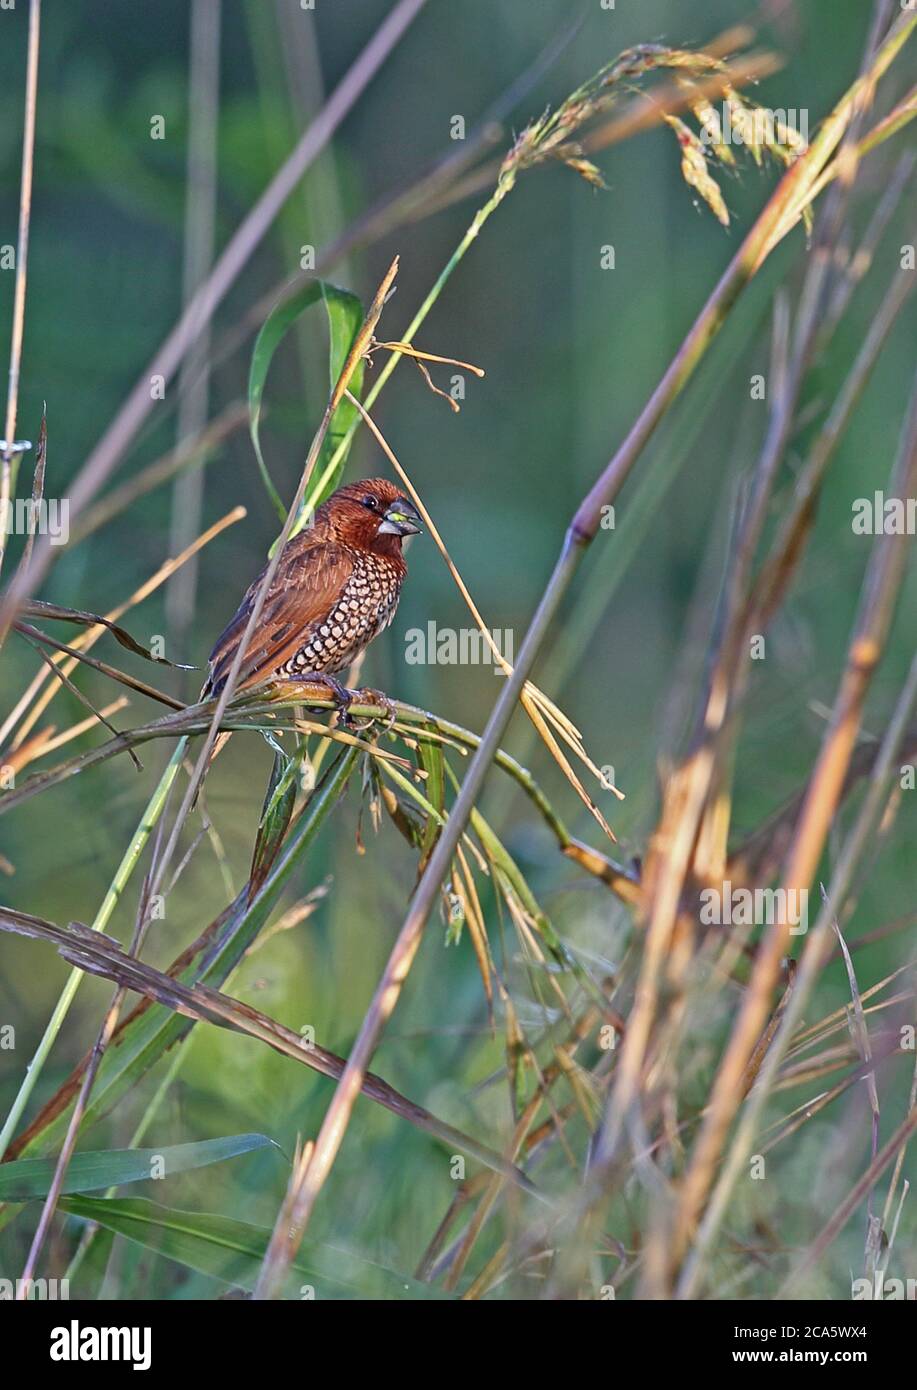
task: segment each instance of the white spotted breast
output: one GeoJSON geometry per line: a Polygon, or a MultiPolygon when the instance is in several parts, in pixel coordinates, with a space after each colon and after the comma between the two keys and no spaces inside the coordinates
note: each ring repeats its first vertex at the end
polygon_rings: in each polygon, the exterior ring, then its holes
{"type": "Polygon", "coordinates": [[[392,622],[398,603],[404,571],[386,557],[346,547],[354,565],[344,589],[328,613],[311,625],[304,634],[303,644],[275,673],[280,678],[311,672],[332,674],[348,668],[370,642],[392,622]]]}

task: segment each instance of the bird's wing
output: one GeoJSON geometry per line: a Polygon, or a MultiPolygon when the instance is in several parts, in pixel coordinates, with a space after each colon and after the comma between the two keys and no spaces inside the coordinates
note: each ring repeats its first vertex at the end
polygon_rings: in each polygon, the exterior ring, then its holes
{"type": "MultiPolygon", "coordinates": [[[[289,543],[278,567],[242,661],[237,688],[249,687],[266,680],[307,642],[313,630],[321,624],[339,599],[352,573],[353,561],[349,553],[336,543],[315,538],[312,532],[289,543]]],[[[218,694],[226,678],[247,625],[263,575],[263,570],[247,591],[236,614],[217,640],[209,659],[210,668],[205,695],[218,694]]]]}

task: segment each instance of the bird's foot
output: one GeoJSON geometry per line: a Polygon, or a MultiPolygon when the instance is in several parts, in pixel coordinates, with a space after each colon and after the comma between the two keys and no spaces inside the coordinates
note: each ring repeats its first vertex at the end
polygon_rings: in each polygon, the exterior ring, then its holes
{"type": "MultiPolygon", "coordinates": [[[[385,710],[385,727],[387,731],[391,728],[398,716],[398,711],[394,702],[383,692],[371,687],[364,687],[351,692],[353,703],[379,706],[385,710]]],[[[373,723],[372,718],[367,723],[373,723]]]]}
{"type": "MultiPolygon", "coordinates": [[[[349,712],[350,706],[355,703],[380,706],[385,712],[385,727],[389,730],[398,716],[397,706],[382,692],[370,687],[350,689],[326,673],[304,672],[284,677],[284,684],[322,686],[328,690],[336,706],[340,724],[353,725],[357,722],[349,712]]],[[[362,728],[369,727],[376,719],[370,718],[359,725],[362,728]]]]}
{"type": "Polygon", "coordinates": [[[326,673],[316,672],[303,672],[284,677],[284,684],[324,687],[334,701],[341,720],[348,719],[347,711],[357,692],[350,690],[332,676],[326,673]]]}

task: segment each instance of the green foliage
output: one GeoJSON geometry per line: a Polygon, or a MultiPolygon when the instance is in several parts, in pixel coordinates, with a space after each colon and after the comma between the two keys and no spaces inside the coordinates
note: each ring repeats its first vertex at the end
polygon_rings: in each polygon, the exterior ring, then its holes
{"type": "MultiPolygon", "coordinates": [[[[85,1221],[91,1221],[167,1259],[227,1284],[251,1290],[254,1286],[272,1231],[223,1215],[173,1210],[141,1198],[109,1199],[70,1197],[61,1200],[61,1209],[85,1221]]],[[[293,1262],[289,1296],[342,1298],[435,1299],[442,1296],[428,1286],[343,1250],[310,1242],[293,1262]]]]}
{"type": "MultiPolygon", "coordinates": [[[[152,1175],[159,1179],[196,1168],[204,1167],[259,1149],[273,1147],[273,1141],[263,1134],[246,1134],[156,1148],[80,1152],[74,1155],[67,1168],[62,1189],[63,1193],[80,1193],[150,1179],[152,1175]]],[[[46,1196],[56,1169],[56,1159],[23,1159],[0,1165],[0,1202],[21,1202],[46,1196]]]]}
{"type": "MultiPolygon", "coordinates": [[[[326,311],[329,340],[329,389],[334,386],[342,370],[364,316],[362,305],[355,295],[316,278],[274,307],[258,333],[253,350],[249,375],[248,394],[251,438],[262,479],[282,523],[287,511],[273,483],[263,457],[260,440],[260,423],[264,388],[270,364],[279,345],[307,309],[320,302],[326,311]]],[[[334,413],[318,460],[317,479],[322,481],[325,467],[356,416],[355,406],[344,399],[334,413]]],[[[304,501],[304,513],[309,514],[338,484],[346,459],[345,450],[338,465],[320,489],[313,489],[304,501]]],[[[358,397],[362,386],[363,366],[362,361],[355,370],[350,389],[358,397]]]]}

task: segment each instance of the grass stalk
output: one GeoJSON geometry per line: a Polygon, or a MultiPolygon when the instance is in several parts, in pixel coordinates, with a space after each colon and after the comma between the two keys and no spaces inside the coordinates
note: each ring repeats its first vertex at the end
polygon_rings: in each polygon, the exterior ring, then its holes
{"type": "MultiPolygon", "coordinates": [[[[0,570],[3,563],[7,538],[6,516],[15,490],[15,472],[18,461],[15,436],[17,423],[19,386],[23,342],[33,175],[40,41],[41,0],[30,0],[25,95],[25,109],[21,164],[19,218],[7,401],[5,417],[5,434],[0,462],[0,570]]],[[[0,642],[5,630],[0,626],[0,642]]]]}
{"type": "MultiPolygon", "coordinates": [[[[162,813],[187,745],[187,738],[181,737],[149,801],[91,925],[93,932],[104,932],[115,909],[121,900],[140,857],[162,813]]],[[[44,1065],[65,1020],[83,977],[83,971],[74,968],[67,980],[29,1065],[0,1133],[0,1160],[4,1154],[15,1132],[32,1092],[42,1073],[44,1065]]]]}
{"type": "MultiPolygon", "coordinates": [[[[831,820],[835,813],[860,724],[864,702],[888,632],[906,561],[907,536],[879,535],[873,548],[861,603],[831,721],[807,789],[782,878],[783,888],[807,892],[818,866],[831,820]]],[[[744,1001],[716,1077],[705,1116],[681,1190],[675,1241],[675,1257],[689,1247],[742,1086],[742,1078],[767,1018],[770,999],[789,940],[789,925],[780,913],[762,942],[744,1001]]],[[[890,486],[890,495],[905,498],[917,491],[917,381],[890,486]]],[[[889,741],[890,759],[908,717],[909,705],[902,716],[893,747],[889,741]]],[[[787,1017],[793,1019],[795,999],[787,1008],[787,1017]]],[[[835,910],[833,893],[826,907],[835,910]]]]}

